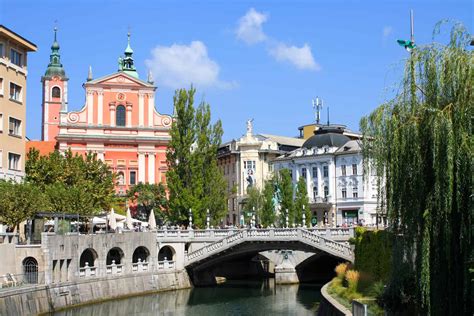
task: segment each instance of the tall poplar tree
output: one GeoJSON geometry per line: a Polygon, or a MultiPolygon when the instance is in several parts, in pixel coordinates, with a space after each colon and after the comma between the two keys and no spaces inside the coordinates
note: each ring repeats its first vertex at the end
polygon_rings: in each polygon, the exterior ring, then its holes
{"type": "Polygon", "coordinates": [[[189,90],[181,89],[176,91],[174,98],[174,104],[176,117],[171,129],[171,139],[167,153],[167,161],[169,169],[167,176],[170,204],[170,218],[174,221],[187,221],[190,208],[193,215],[193,223],[200,227],[204,226],[206,222],[207,210],[209,210],[212,225],[220,224],[227,212],[226,193],[226,184],[222,172],[217,165],[217,150],[221,143],[223,131],[220,119],[215,124],[211,124],[210,106],[203,101],[196,110],[194,106],[194,100],[195,88],[189,90]]]}
{"type": "Polygon", "coordinates": [[[303,211],[305,214],[305,221],[306,225],[310,225],[311,216],[311,212],[309,206],[309,202],[307,190],[306,179],[302,177],[300,177],[297,184],[294,203],[295,223],[298,225],[302,224],[302,217],[303,211]]]}
{"type": "Polygon", "coordinates": [[[472,253],[473,249],[472,233],[473,215],[473,171],[474,63],[473,52],[468,47],[471,37],[462,26],[456,25],[452,30],[448,47],[438,43],[414,49],[406,64],[405,76],[399,94],[391,101],[382,105],[367,117],[361,120],[361,128],[367,140],[363,149],[364,155],[370,159],[379,177],[381,197],[385,202],[394,238],[393,243],[392,275],[384,299],[387,308],[394,310],[405,307],[405,313],[424,315],[472,315],[472,282],[468,270],[473,261],[472,253]]]}
{"type": "Polygon", "coordinates": [[[264,187],[262,191],[262,205],[260,219],[261,224],[267,227],[275,223],[275,210],[274,201],[275,187],[273,179],[265,181],[264,187]]]}
{"type": "Polygon", "coordinates": [[[286,224],[286,215],[288,210],[289,225],[293,225],[295,217],[294,214],[294,206],[293,202],[294,196],[294,191],[291,174],[288,169],[282,169],[279,173],[278,179],[277,181],[281,196],[281,200],[280,207],[281,205],[280,216],[280,227],[284,227],[286,224]]]}

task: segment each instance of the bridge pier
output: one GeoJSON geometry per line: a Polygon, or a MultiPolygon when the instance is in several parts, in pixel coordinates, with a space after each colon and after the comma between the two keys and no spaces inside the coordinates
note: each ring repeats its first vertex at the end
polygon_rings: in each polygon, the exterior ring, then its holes
{"type": "Polygon", "coordinates": [[[275,267],[275,284],[297,284],[299,283],[299,279],[294,266],[287,260],[285,260],[279,265],[275,267]]]}

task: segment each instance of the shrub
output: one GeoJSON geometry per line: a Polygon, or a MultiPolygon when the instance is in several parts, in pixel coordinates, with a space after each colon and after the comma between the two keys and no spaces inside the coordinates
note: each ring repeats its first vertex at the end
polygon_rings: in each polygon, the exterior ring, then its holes
{"type": "Polygon", "coordinates": [[[348,267],[348,264],[346,263],[342,263],[338,265],[337,265],[335,269],[336,275],[337,273],[337,278],[338,278],[342,281],[344,278],[344,276],[348,267]]]}
{"type": "Polygon", "coordinates": [[[348,292],[354,293],[357,291],[357,287],[359,280],[360,275],[358,271],[352,270],[348,270],[346,273],[345,277],[348,283],[348,292]]]}

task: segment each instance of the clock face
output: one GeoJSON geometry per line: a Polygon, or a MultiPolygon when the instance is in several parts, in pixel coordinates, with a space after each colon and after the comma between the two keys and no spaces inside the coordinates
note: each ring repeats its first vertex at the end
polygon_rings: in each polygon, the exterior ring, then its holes
{"type": "Polygon", "coordinates": [[[126,98],[125,94],[121,93],[119,93],[116,95],[116,99],[119,101],[124,101],[126,98]]]}
{"type": "Polygon", "coordinates": [[[59,81],[60,78],[57,76],[55,76],[51,79],[53,79],[53,81],[59,81]]]}

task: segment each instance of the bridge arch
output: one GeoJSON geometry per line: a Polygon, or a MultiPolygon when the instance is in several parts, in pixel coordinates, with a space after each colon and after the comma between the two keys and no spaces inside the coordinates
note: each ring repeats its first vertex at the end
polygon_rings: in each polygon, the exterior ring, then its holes
{"type": "Polygon", "coordinates": [[[148,259],[150,255],[150,251],[145,247],[144,246],[140,246],[135,249],[135,250],[132,257],[132,263],[138,263],[139,261],[144,262],[148,262],[148,259]]]}
{"type": "Polygon", "coordinates": [[[86,262],[89,267],[93,267],[97,264],[96,263],[98,256],[96,251],[92,248],[86,248],[82,253],[80,257],[80,261],[79,264],[80,268],[82,268],[86,266],[86,262]]]}
{"type": "Polygon", "coordinates": [[[158,261],[165,261],[163,260],[175,261],[176,257],[176,253],[175,249],[171,246],[164,246],[160,248],[158,255],[158,261]]]}
{"type": "Polygon", "coordinates": [[[121,264],[124,257],[124,253],[122,249],[118,247],[113,247],[108,251],[106,259],[106,265],[117,264],[121,264]]]}

